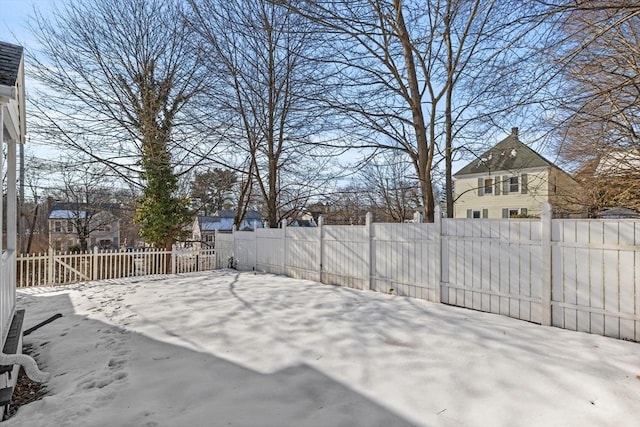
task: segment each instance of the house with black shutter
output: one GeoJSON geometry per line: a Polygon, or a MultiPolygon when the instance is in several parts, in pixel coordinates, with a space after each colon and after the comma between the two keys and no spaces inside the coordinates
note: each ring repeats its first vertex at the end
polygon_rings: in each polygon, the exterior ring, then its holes
{"type": "Polygon", "coordinates": [[[549,202],[553,209],[554,217],[572,217],[581,215],[581,208],[578,202],[579,184],[566,172],[520,141],[517,128],[513,128],[510,135],[463,167],[454,176],[454,218],[501,218],[534,217],[541,215],[542,202],[549,202]]]}

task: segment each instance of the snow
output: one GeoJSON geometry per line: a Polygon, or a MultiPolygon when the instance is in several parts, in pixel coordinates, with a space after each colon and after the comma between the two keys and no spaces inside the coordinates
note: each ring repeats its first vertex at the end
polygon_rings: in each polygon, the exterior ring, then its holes
{"type": "Polygon", "coordinates": [[[222,270],[213,272],[102,281],[65,287],[19,289],[18,306],[27,309],[25,324],[27,328],[59,312],[64,316],[26,336],[25,342],[34,346],[41,367],[52,374],[48,384],[49,397],[22,407],[5,426],[409,426],[640,426],[640,344],[542,326],[508,318],[414,299],[337,287],[279,276],[222,270]]]}

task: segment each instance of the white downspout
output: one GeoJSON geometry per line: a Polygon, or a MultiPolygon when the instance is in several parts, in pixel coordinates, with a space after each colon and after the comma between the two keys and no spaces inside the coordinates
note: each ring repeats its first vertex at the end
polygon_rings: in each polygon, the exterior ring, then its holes
{"type": "Polygon", "coordinates": [[[17,364],[22,365],[27,376],[33,381],[40,383],[46,382],[50,378],[50,374],[42,371],[38,368],[37,363],[32,357],[24,354],[7,354],[0,352],[0,365],[13,365],[17,364]]]}

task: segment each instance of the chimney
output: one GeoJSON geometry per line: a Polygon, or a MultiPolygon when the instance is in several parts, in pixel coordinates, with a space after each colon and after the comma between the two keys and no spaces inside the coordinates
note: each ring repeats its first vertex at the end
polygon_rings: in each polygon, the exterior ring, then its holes
{"type": "Polygon", "coordinates": [[[511,135],[516,137],[518,136],[519,128],[517,127],[512,127],[511,134],[511,135]]]}

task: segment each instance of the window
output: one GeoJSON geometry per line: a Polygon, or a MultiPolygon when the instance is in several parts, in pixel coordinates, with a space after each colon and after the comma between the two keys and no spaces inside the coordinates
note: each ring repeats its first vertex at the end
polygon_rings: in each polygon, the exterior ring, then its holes
{"type": "Polygon", "coordinates": [[[484,180],[484,194],[492,194],[493,190],[493,179],[489,178],[485,179],[484,180]]]}
{"type": "Polygon", "coordinates": [[[55,222],[54,223],[54,228],[55,232],[61,232],[62,228],[61,222],[57,221],[55,222]]]}
{"type": "Polygon", "coordinates": [[[502,218],[516,218],[521,216],[525,218],[528,214],[528,209],[526,208],[506,208],[502,209],[502,218]]]}
{"type": "Polygon", "coordinates": [[[72,221],[68,221],[67,224],[67,233],[72,233],[74,228],[73,225],[72,221]]]}
{"type": "Polygon", "coordinates": [[[509,192],[511,193],[515,193],[519,192],[519,180],[517,176],[513,177],[510,177],[509,180],[509,192]]]}
{"type": "Polygon", "coordinates": [[[488,209],[476,210],[468,209],[467,212],[467,218],[479,219],[482,218],[488,218],[488,209]]]}

